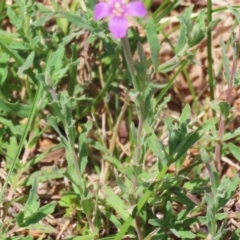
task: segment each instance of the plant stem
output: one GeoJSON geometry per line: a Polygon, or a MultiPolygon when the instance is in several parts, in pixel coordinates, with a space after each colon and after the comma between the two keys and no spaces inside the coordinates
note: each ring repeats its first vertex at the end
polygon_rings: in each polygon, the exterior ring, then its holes
{"type": "MultiPolygon", "coordinates": [[[[140,110],[138,128],[137,132],[136,149],[133,161],[134,174],[133,181],[133,185],[132,185],[130,201],[132,206],[136,205],[136,199],[134,195],[137,189],[137,179],[138,177],[135,168],[139,166],[141,153],[141,142],[143,129],[144,117],[144,103],[141,97],[139,104],[140,110]]],[[[133,86],[136,93],[142,93],[141,88],[136,78],[135,72],[135,68],[129,43],[127,37],[122,38],[122,42],[125,58],[132,80],[133,86]]],[[[135,217],[136,229],[136,231],[138,236],[138,240],[142,240],[144,239],[143,234],[141,228],[141,223],[140,218],[137,214],[135,217]]],[[[135,104],[138,105],[138,103],[135,104]]]]}
{"type": "MultiPolygon", "coordinates": [[[[207,34],[207,49],[208,67],[209,85],[210,95],[210,99],[211,101],[214,100],[214,86],[213,71],[212,67],[213,63],[212,58],[212,33],[210,28],[209,28],[207,34]]],[[[211,22],[212,18],[212,0],[208,0],[207,3],[207,21],[208,27],[211,22]]],[[[213,114],[214,115],[215,115],[214,111],[213,114]]]]}

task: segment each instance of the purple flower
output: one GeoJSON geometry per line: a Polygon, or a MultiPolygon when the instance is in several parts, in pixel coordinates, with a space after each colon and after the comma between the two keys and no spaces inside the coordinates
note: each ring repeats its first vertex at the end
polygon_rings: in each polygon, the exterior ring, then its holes
{"type": "Polygon", "coordinates": [[[108,18],[109,20],[109,24],[108,22],[109,29],[114,38],[122,38],[126,36],[128,28],[128,19],[126,19],[130,16],[137,17],[144,17],[147,13],[147,11],[143,3],[139,0],[128,3],[126,3],[126,0],[109,0],[106,2],[101,2],[96,5],[94,11],[94,19],[95,21],[99,20],[103,18],[108,18]]]}

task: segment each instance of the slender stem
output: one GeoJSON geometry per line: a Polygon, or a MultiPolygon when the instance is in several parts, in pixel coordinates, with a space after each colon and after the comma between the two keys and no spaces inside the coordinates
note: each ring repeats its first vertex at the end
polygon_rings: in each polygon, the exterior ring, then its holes
{"type": "MultiPolygon", "coordinates": [[[[224,132],[225,126],[225,120],[224,116],[221,115],[220,118],[218,134],[218,140],[215,147],[215,160],[217,161],[217,165],[218,171],[220,171],[222,170],[221,163],[221,143],[224,132]]],[[[228,89],[227,89],[225,101],[229,103],[230,105],[231,98],[231,94],[233,86],[233,82],[237,71],[237,64],[238,60],[237,58],[235,59],[234,57],[232,67],[230,80],[228,84],[228,89]]],[[[240,29],[239,27],[238,39],[237,40],[239,45],[240,43],[240,29]]]]}
{"type": "MultiPolygon", "coordinates": [[[[129,43],[127,37],[122,38],[122,42],[125,58],[132,80],[133,86],[135,91],[141,94],[142,92],[141,88],[136,78],[135,72],[135,68],[129,43]]],[[[133,164],[134,169],[139,166],[141,154],[141,142],[143,129],[144,117],[144,103],[141,98],[139,103],[137,103],[138,107],[140,107],[139,121],[137,133],[136,151],[135,152],[133,164]]],[[[136,171],[135,172],[133,179],[133,183],[131,191],[131,196],[130,200],[132,205],[136,205],[136,199],[134,195],[137,189],[137,179],[138,177],[136,171]]],[[[136,229],[136,231],[138,236],[138,240],[142,240],[144,239],[143,234],[141,228],[141,223],[140,218],[137,214],[135,217],[136,229]]]]}
{"type": "MultiPolygon", "coordinates": [[[[212,33],[210,28],[209,27],[207,34],[207,51],[208,65],[208,69],[209,83],[210,97],[211,101],[214,100],[214,84],[215,86],[213,75],[213,71],[212,67],[213,63],[212,58],[212,33]]],[[[212,20],[212,0],[208,0],[207,3],[207,19],[208,27],[212,20]]]]}

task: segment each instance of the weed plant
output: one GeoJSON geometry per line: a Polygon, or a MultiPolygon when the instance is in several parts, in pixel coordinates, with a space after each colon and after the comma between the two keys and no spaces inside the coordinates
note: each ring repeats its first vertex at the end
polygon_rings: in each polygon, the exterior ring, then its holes
{"type": "MultiPolygon", "coordinates": [[[[96,17],[96,0],[46,1],[22,0],[9,1],[0,0],[0,127],[1,183],[0,202],[1,206],[0,239],[25,239],[111,240],[132,239],[144,240],[197,239],[240,239],[239,226],[239,178],[238,174],[240,157],[239,143],[240,129],[236,127],[229,130],[236,112],[232,103],[233,90],[237,91],[239,82],[240,6],[216,7],[208,0],[207,7],[197,8],[192,5],[182,8],[183,0],[165,0],[153,9],[154,0],[143,0],[147,12],[136,13],[133,7],[130,12],[133,17],[129,22],[129,28],[124,32],[115,22],[114,29],[107,23],[111,20],[98,21],[104,17],[122,13],[122,5],[116,6],[116,12],[96,17]],[[228,14],[232,20],[232,28],[224,33],[228,39],[218,36],[221,49],[221,59],[217,74],[212,51],[213,30],[223,23],[223,19],[214,17],[216,13],[228,14]],[[186,82],[192,100],[188,103],[182,100],[179,116],[171,110],[171,101],[180,101],[174,93],[175,83],[182,76],[186,82]],[[188,66],[199,65],[207,78],[203,99],[193,84],[188,66]],[[196,59],[196,54],[204,41],[206,45],[207,63],[206,68],[196,59]],[[171,51],[167,60],[161,61],[161,49],[167,46],[171,51]],[[220,83],[224,85],[223,98],[215,92],[220,83]],[[232,177],[226,173],[230,165],[233,171],[232,177]],[[165,80],[156,82],[157,76],[165,80]]],[[[125,4],[119,0],[113,3],[125,4]]]]}

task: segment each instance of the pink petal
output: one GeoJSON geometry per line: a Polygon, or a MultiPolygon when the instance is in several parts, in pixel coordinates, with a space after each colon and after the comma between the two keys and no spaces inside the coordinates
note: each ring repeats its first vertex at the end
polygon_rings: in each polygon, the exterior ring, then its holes
{"type": "Polygon", "coordinates": [[[111,18],[108,25],[109,27],[109,29],[114,38],[119,39],[117,38],[122,38],[126,36],[128,28],[128,23],[126,18],[122,17],[115,17],[111,18]]]}
{"type": "Polygon", "coordinates": [[[101,3],[96,4],[94,11],[94,20],[96,21],[106,17],[110,16],[112,8],[110,4],[105,2],[101,2],[101,3]]]}
{"type": "Polygon", "coordinates": [[[121,3],[119,4],[124,4],[123,0],[110,0],[110,3],[112,6],[117,2],[121,3]]]}
{"type": "Polygon", "coordinates": [[[126,13],[131,16],[136,17],[142,17],[146,16],[147,12],[147,11],[143,3],[139,1],[134,1],[136,2],[131,2],[126,5],[126,13]]]}

